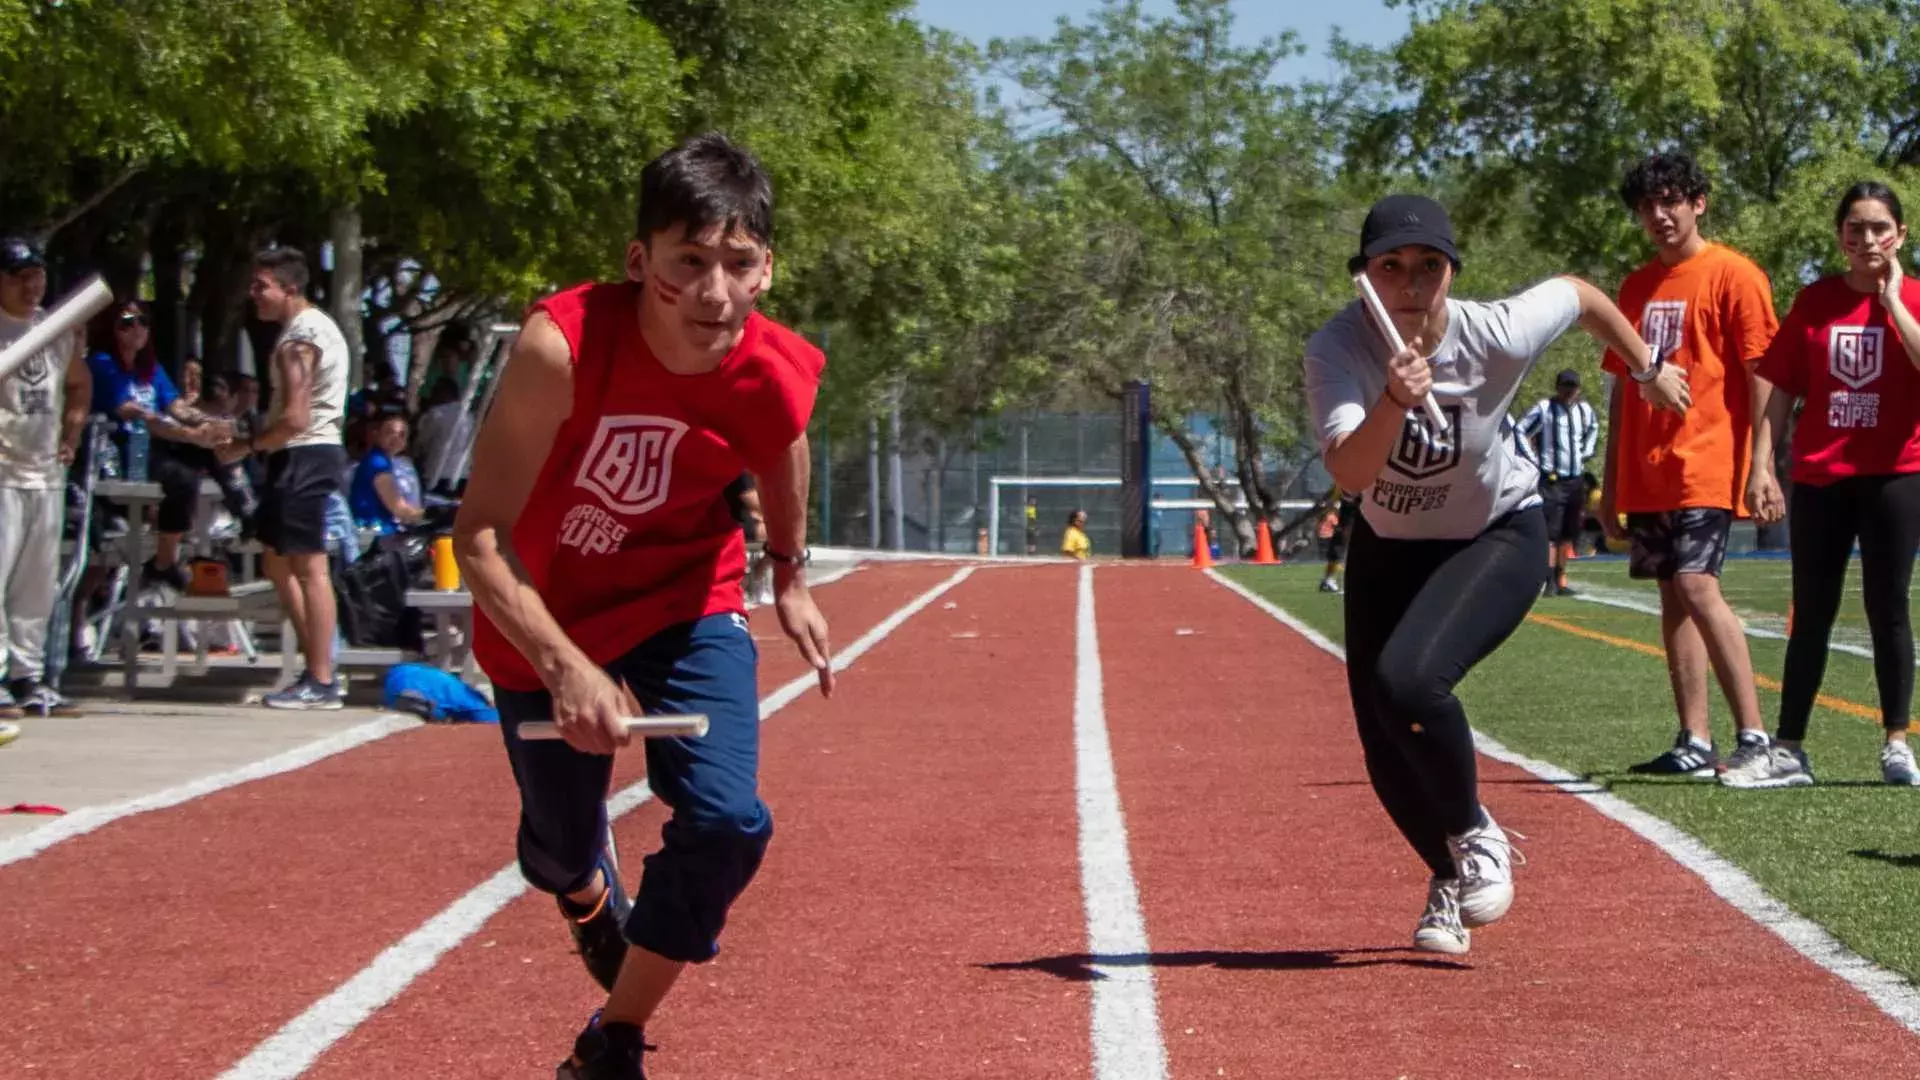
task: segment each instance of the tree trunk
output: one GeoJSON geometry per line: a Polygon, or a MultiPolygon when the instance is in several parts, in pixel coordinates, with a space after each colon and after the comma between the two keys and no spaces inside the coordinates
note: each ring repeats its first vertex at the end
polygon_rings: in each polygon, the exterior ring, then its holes
{"type": "Polygon", "coordinates": [[[161,362],[171,370],[180,370],[185,357],[196,352],[188,336],[189,321],[184,286],[184,248],[187,241],[186,207],[180,202],[170,201],[159,208],[151,236],[151,257],[155,296],[152,313],[152,337],[161,362]]]}
{"type": "Polygon", "coordinates": [[[1204,495],[1215,504],[1219,520],[1231,523],[1241,553],[1253,551],[1254,529],[1249,518],[1235,506],[1224,485],[1216,483],[1208,468],[1200,448],[1189,433],[1183,427],[1156,413],[1155,423],[1175,445],[1187,463],[1204,495]]]}
{"type": "Polygon", "coordinates": [[[348,345],[350,362],[349,387],[364,386],[365,349],[361,304],[364,283],[361,216],[358,202],[337,207],[331,212],[329,226],[334,265],[329,291],[330,311],[348,345]]]}
{"type": "MultiPolygon", "coordinates": [[[[409,384],[414,383],[413,372],[418,371],[423,379],[434,360],[439,341],[446,327],[445,323],[436,322],[422,329],[416,330],[411,333],[409,365],[409,384]]],[[[410,396],[409,400],[417,402],[417,396],[410,396]]]]}

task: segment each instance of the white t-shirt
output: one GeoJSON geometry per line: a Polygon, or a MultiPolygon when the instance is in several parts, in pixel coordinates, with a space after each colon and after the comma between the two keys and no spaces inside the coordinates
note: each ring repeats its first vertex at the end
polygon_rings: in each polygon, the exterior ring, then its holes
{"type": "MultiPolygon", "coordinates": [[[[1448,300],[1448,328],[1431,361],[1434,379],[1433,397],[1449,421],[1443,449],[1436,448],[1425,408],[1408,410],[1405,428],[1382,473],[1362,498],[1363,515],[1379,536],[1397,539],[1471,539],[1504,514],[1538,503],[1538,469],[1519,451],[1508,411],[1521,383],[1538,356],[1580,318],[1579,295],[1570,282],[1555,278],[1507,300],[1491,303],[1448,300]]],[[[1305,380],[1312,417],[1323,453],[1334,438],[1357,429],[1385,389],[1388,346],[1357,299],[1328,321],[1307,343],[1305,380]]]]}
{"type": "MultiPolygon", "coordinates": [[[[0,487],[29,490],[53,490],[64,486],[66,469],[58,460],[66,368],[71,359],[71,340],[58,340],[27,360],[0,384],[0,487]]],[[[19,320],[0,312],[0,350],[21,339],[45,314],[37,310],[31,320],[19,320]]]]}
{"type": "MultiPolygon", "coordinates": [[[[336,323],[320,307],[308,306],[290,321],[276,344],[275,349],[290,342],[306,342],[320,353],[312,375],[312,395],[309,424],[305,430],[288,441],[287,447],[315,445],[342,445],[344,440],[344,419],[350,363],[348,346],[336,323]]],[[[267,423],[269,427],[276,424],[285,407],[284,388],[276,378],[267,423]]]]}

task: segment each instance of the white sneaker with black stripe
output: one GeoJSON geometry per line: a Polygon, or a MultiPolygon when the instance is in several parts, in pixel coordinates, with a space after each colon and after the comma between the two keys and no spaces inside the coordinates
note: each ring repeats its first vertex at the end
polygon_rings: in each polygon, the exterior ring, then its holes
{"type": "Polygon", "coordinates": [[[1414,944],[1415,950],[1452,955],[1464,955],[1470,950],[1470,932],[1462,923],[1459,898],[1459,884],[1458,880],[1433,877],[1430,881],[1427,905],[1416,929],[1414,944]]]}
{"type": "Polygon", "coordinates": [[[1459,836],[1449,836],[1448,842],[1457,872],[1461,920],[1466,927],[1480,927],[1496,922],[1507,913],[1514,896],[1512,871],[1517,853],[1505,832],[1483,809],[1486,820],[1483,825],[1459,836]]]}
{"type": "Polygon", "coordinates": [[[1737,789],[1760,790],[1810,785],[1815,782],[1808,759],[1803,750],[1790,749],[1777,743],[1760,745],[1743,744],[1729,760],[1727,769],[1719,775],[1719,782],[1724,786],[1737,789]]]}
{"type": "Polygon", "coordinates": [[[1920,786],[1920,766],[1916,765],[1915,753],[1905,740],[1890,740],[1884,744],[1881,754],[1881,767],[1885,783],[1898,786],[1920,786]]]}

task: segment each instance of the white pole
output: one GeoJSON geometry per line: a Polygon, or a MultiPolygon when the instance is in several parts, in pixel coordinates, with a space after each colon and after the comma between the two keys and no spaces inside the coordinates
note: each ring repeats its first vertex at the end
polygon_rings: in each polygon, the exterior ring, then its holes
{"type": "Polygon", "coordinates": [[[999,555],[1001,493],[1002,485],[999,478],[992,478],[989,482],[990,489],[988,514],[989,526],[989,555],[999,555]]]}

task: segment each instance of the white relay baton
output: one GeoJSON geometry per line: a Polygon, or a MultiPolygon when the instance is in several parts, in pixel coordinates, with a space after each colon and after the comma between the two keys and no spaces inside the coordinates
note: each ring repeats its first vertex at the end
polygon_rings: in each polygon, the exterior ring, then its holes
{"type": "Polygon", "coordinates": [[[0,381],[10,377],[16,368],[109,306],[113,300],[113,291],[97,274],[67,297],[15,343],[0,352],[0,381]]]}
{"type": "MultiPolygon", "coordinates": [[[[1396,354],[1406,347],[1389,315],[1365,273],[1359,273],[1353,280],[1370,313],[1388,342],[1392,353],[1396,354]]],[[[1430,393],[1423,398],[1423,406],[1434,430],[1434,439],[1437,446],[1442,446],[1449,426],[1436,401],[1430,393]]]]}

